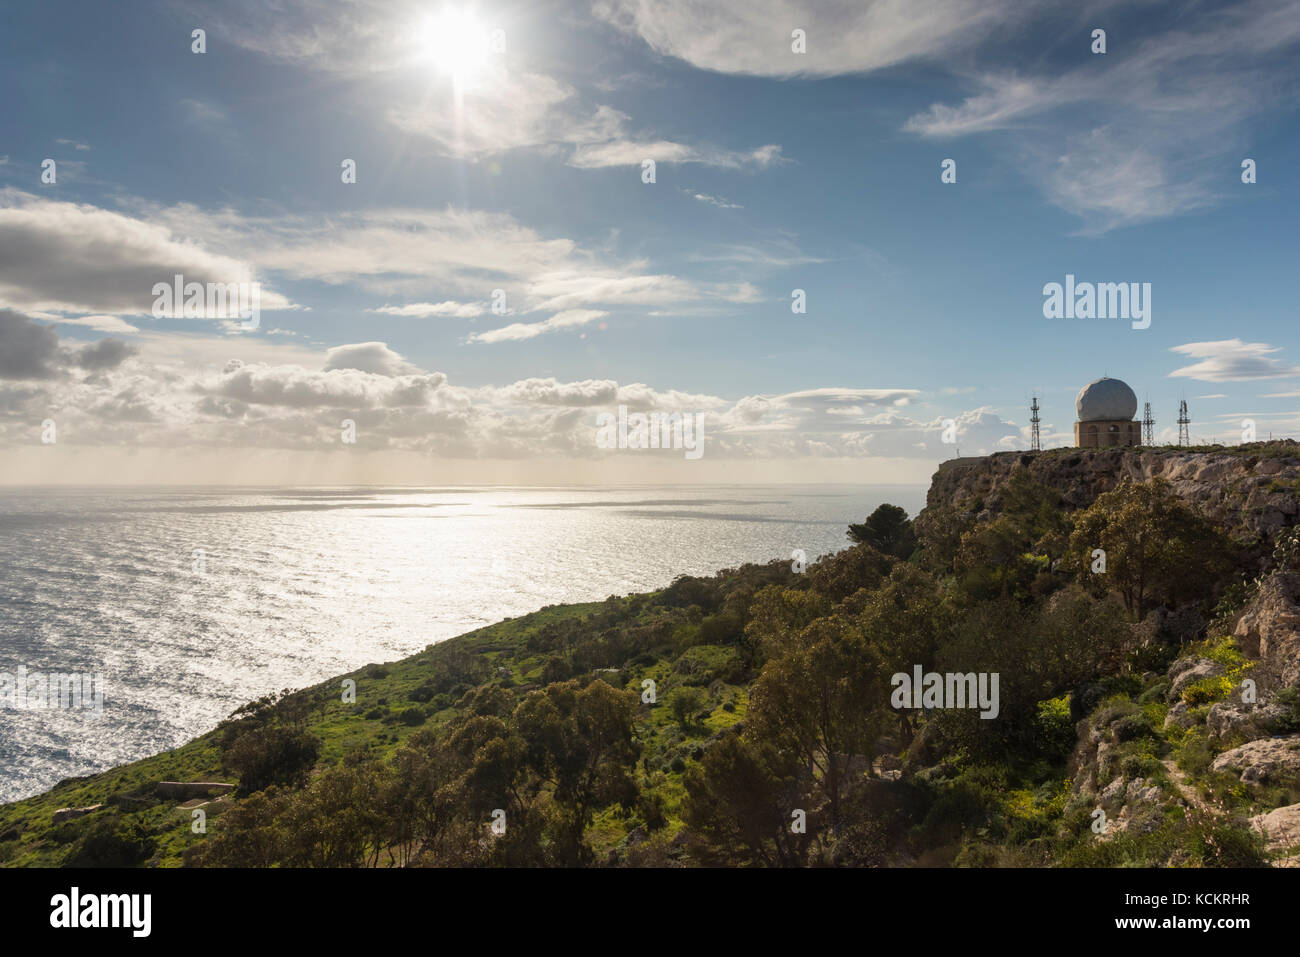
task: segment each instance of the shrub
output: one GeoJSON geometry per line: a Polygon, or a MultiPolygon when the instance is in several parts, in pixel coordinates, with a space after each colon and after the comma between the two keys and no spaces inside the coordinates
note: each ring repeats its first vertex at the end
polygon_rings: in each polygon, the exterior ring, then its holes
{"type": "Polygon", "coordinates": [[[1147,716],[1142,713],[1134,713],[1123,717],[1114,722],[1111,728],[1117,742],[1127,742],[1143,737],[1156,737],[1156,731],[1147,716]]]}
{"type": "Polygon", "coordinates": [[[407,726],[418,726],[424,724],[427,719],[426,715],[420,708],[410,708],[401,712],[398,720],[403,724],[407,726]]]}
{"type": "Polygon", "coordinates": [[[1045,755],[1064,757],[1073,749],[1076,738],[1074,724],[1071,719],[1068,695],[1039,702],[1035,728],[1035,734],[1041,750],[1045,755]]]}
{"type": "Polygon", "coordinates": [[[155,844],[143,826],[137,821],[112,817],[99,820],[88,829],[85,835],[73,848],[63,862],[63,866],[77,868],[116,868],[137,866],[152,854],[155,844]]]}
{"type": "Polygon", "coordinates": [[[225,767],[239,774],[239,791],[245,795],[259,791],[274,784],[297,785],[317,760],[321,745],[321,740],[303,730],[288,726],[268,725],[248,732],[238,737],[224,754],[222,760],[225,767]]]}
{"type": "Polygon", "coordinates": [[[692,718],[706,706],[706,697],[704,692],[700,689],[692,687],[681,687],[674,690],[669,699],[669,706],[672,714],[682,728],[686,728],[692,718]]]}

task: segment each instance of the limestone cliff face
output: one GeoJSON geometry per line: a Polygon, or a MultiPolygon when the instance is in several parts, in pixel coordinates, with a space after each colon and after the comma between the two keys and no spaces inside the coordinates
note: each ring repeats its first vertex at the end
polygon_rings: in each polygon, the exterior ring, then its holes
{"type": "Polygon", "coordinates": [[[999,510],[1002,489],[1018,469],[1027,469],[1033,478],[1060,491],[1068,508],[1083,508],[1127,478],[1140,482],[1160,476],[1169,481],[1177,494],[1236,537],[1248,541],[1273,538],[1277,531],[1300,521],[1300,444],[1289,441],[1231,447],[1220,451],[1197,451],[1182,449],[1055,449],[1042,452],[1004,452],[985,457],[956,459],[943,463],[934,475],[927,497],[927,507],[951,505],[996,515],[999,510]]]}
{"type": "Polygon", "coordinates": [[[1262,684],[1277,687],[1300,686],[1300,575],[1275,572],[1262,582],[1257,593],[1238,619],[1234,634],[1246,657],[1260,662],[1259,674],[1255,676],[1262,684]]]}

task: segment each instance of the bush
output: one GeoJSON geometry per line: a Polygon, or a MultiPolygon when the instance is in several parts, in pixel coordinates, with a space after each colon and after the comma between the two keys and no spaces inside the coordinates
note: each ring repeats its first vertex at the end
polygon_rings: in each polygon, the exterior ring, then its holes
{"type": "Polygon", "coordinates": [[[86,834],[73,848],[63,862],[63,867],[82,868],[117,868],[138,866],[153,853],[155,843],[141,824],[134,820],[126,821],[116,817],[99,820],[87,830],[86,834]]]}
{"type": "Polygon", "coordinates": [[[640,792],[637,801],[637,808],[645,822],[647,830],[652,831],[660,830],[668,824],[664,798],[657,792],[640,792]]]}
{"type": "Polygon", "coordinates": [[[707,702],[705,693],[701,689],[692,687],[682,687],[673,690],[668,702],[672,714],[682,728],[687,727],[693,717],[704,708],[707,702]]]}
{"type": "Polygon", "coordinates": [[[1111,729],[1117,742],[1127,742],[1143,737],[1156,737],[1156,731],[1147,716],[1142,713],[1135,713],[1123,717],[1113,723],[1111,729]]]}
{"type": "Polygon", "coordinates": [[[321,740],[303,730],[287,726],[269,725],[248,732],[238,737],[223,755],[223,766],[239,774],[239,790],[244,796],[277,784],[296,786],[316,762],[321,748],[321,740]]]}
{"type": "Polygon", "coordinates": [[[1279,568],[1286,571],[1294,571],[1300,569],[1300,526],[1293,526],[1278,534],[1276,538],[1273,556],[1279,568]]]}
{"type": "Polygon", "coordinates": [[[1070,712],[1070,704],[1067,696],[1063,696],[1038,702],[1038,711],[1035,727],[1035,735],[1041,752],[1045,755],[1055,757],[1063,757],[1069,754],[1073,748],[1076,740],[1076,735],[1070,712]]]}
{"type": "Polygon", "coordinates": [[[1286,708],[1286,712],[1275,722],[1272,730],[1278,734],[1288,734],[1300,732],[1300,687],[1290,687],[1282,690],[1275,697],[1275,702],[1286,708]]]}
{"type": "Polygon", "coordinates": [[[1204,729],[1198,728],[1192,728],[1185,736],[1177,754],[1176,761],[1177,766],[1190,775],[1197,776],[1206,772],[1210,766],[1213,756],[1206,739],[1204,729]]]}

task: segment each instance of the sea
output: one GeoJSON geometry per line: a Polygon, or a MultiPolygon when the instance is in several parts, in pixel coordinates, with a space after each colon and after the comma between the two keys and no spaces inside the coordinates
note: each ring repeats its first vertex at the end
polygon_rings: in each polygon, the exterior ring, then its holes
{"type": "Polygon", "coordinates": [[[661,588],[681,574],[705,575],[750,561],[791,560],[798,549],[810,560],[847,547],[846,527],[888,501],[915,513],[924,505],[925,486],[741,486],[692,487],[236,488],[0,488],[0,804],[42,792],[65,778],[86,775],[179,746],[212,728],[239,706],[270,691],[307,686],[370,663],[397,659],[459,634],[552,604],[581,602],[661,588]],[[82,675],[86,694],[79,709],[5,707],[4,691],[26,674],[82,675]]]}

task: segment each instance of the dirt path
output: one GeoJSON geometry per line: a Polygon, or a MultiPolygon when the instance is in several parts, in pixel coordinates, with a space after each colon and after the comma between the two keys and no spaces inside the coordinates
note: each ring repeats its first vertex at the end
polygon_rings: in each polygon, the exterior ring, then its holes
{"type": "Polygon", "coordinates": [[[1186,775],[1176,764],[1172,758],[1167,757],[1161,760],[1164,767],[1179,796],[1190,806],[1202,811],[1210,813],[1219,813],[1216,809],[1202,798],[1198,790],[1188,779],[1186,775]]]}

